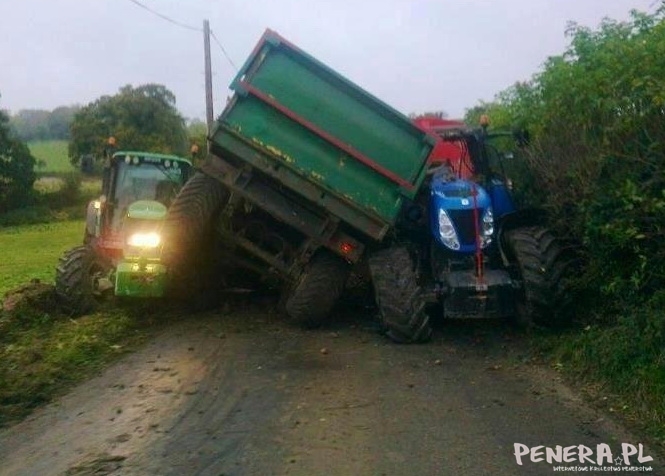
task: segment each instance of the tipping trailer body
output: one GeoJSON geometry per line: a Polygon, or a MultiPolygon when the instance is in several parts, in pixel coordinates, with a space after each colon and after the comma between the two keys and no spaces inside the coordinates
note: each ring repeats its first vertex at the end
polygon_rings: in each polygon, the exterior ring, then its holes
{"type": "MultiPolygon", "coordinates": [[[[360,243],[367,238],[380,242],[395,222],[405,197],[413,198],[425,177],[428,158],[436,140],[406,117],[272,31],[267,30],[231,84],[234,95],[227,104],[210,139],[212,156],[204,168],[206,172],[221,179],[228,187],[266,210],[279,220],[289,222],[289,215],[310,213],[320,217],[318,228],[332,222],[336,228],[348,228],[360,243]],[[261,175],[262,191],[250,191],[248,172],[261,175]],[[269,202],[284,202],[280,208],[269,202]]],[[[338,246],[337,241],[327,242],[324,238],[321,243],[329,248],[338,246]]],[[[359,256],[346,256],[352,261],[359,256]]]]}

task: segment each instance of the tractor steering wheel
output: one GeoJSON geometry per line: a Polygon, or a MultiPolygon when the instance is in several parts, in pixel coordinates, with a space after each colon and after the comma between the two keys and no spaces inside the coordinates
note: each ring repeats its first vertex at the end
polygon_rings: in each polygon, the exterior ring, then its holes
{"type": "Polygon", "coordinates": [[[442,163],[433,163],[429,164],[426,173],[426,175],[431,177],[443,175],[447,175],[449,178],[453,179],[455,175],[452,168],[448,162],[444,162],[442,163]]]}

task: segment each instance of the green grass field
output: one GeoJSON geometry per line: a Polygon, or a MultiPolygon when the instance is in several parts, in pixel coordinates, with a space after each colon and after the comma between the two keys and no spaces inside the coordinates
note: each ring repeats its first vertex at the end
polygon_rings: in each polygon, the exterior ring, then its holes
{"type": "Polygon", "coordinates": [[[47,224],[12,227],[0,229],[0,297],[4,295],[7,291],[27,282],[33,278],[37,278],[44,282],[50,283],[54,281],[55,273],[55,268],[62,253],[68,249],[82,243],[84,225],[83,221],[67,221],[47,224]]]}
{"type": "Polygon", "coordinates": [[[44,161],[45,167],[43,168],[36,167],[37,173],[56,173],[71,172],[76,170],[71,164],[68,155],[68,142],[64,140],[52,140],[48,141],[32,141],[27,144],[33,156],[40,161],[44,161]]]}

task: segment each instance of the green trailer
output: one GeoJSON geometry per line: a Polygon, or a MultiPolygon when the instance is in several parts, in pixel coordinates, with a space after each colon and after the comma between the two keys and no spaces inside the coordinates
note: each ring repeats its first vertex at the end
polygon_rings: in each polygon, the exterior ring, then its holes
{"type": "Polygon", "coordinates": [[[428,158],[436,141],[406,117],[272,31],[267,29],[231,84],[234,92],[209,139],[211,153],[199,172],[185,187],[170,210],[167,221],[173,224],[171,242],[177,245],[182,262],[199,247],[201,236],[216,235],[232,264],[265,277],[275,277],[284,284],[286,311],[295,320],[308,325],[317,325],[327,315],[342,290],[350,265],[363,259],[366,249],[382,242],[395,224],[404,201],[414,198],[425,178],[428,158]]]}

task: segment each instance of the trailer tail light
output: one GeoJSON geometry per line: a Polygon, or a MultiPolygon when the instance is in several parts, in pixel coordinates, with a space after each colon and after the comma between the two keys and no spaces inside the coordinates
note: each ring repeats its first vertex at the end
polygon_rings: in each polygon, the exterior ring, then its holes
{"type": "Polygon", "coordinates": [[[340,250],[341,250],[343,254],[347,255],[351,253],[354,249],[354,247],[351,243],[345,242],[344,242],[340,244],[340,250]]]}
{"type": "Polygon", "coordinates": [[[329,239],[326,245],[330,250],[335,252],[339,256],[351,263],[354,263],[360,259],[363,254],[364,248],[363,244],[357,241],[353,238],[340,230],[337,230],[329,239]]]}

